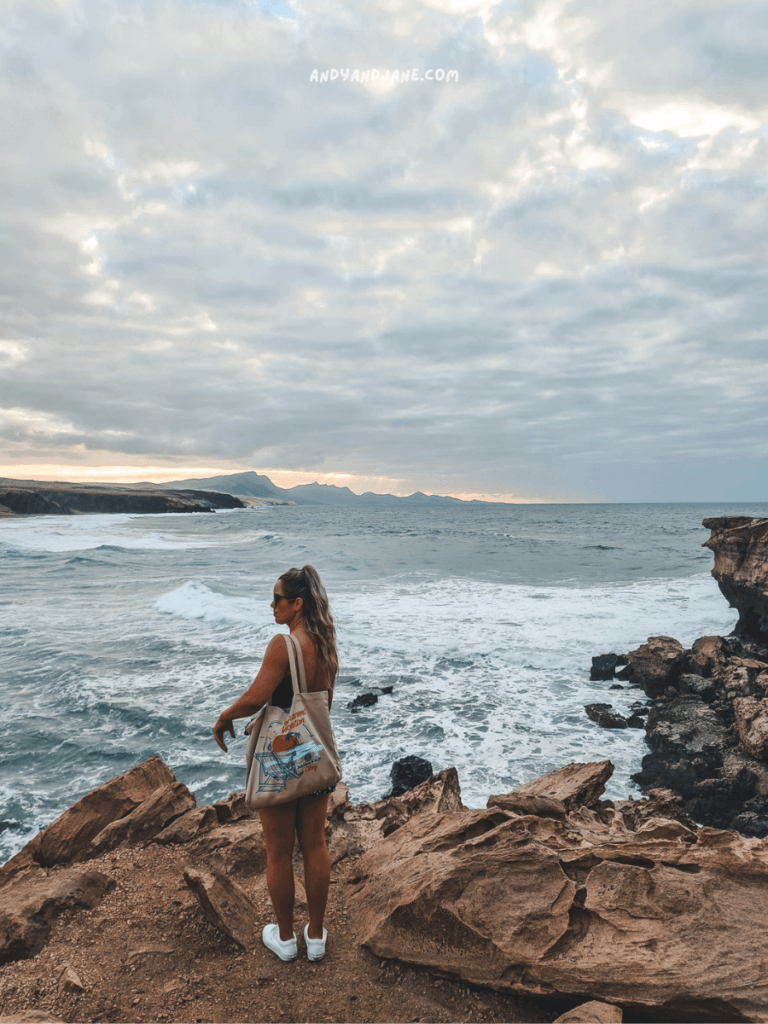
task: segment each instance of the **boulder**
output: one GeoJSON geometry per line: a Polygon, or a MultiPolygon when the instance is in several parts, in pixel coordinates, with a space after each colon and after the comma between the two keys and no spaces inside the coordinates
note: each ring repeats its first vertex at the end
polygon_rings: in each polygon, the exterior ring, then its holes
{"type": "Polygon", "coordinates": [[[374,693],[363,693],[354,698],[353,700],[347,703],[347,707],[350,711],[355,712],[363,708],[371,707],[378,702],[378,695],[374,693]]]}
{"type": "Polygon", "coordinates": [[[245,792],[238,792],[230,793],[229,797],[224,801],[216,802],[214,806],[219,824],[225,824],[231,821],[236,821],[246,818],[250,818],[257,814],[257,812],[252,812],[248,807],[245,800],[245,792]]]}
{"type": "Polygon", "coordinates": [[[266,848],[259,818],[241,819],[235,823],[213,828],[192,842],[188,851],[192,858],[217,871],[238,876],[251,877],[264,871],[266,867],[266,848]]]}
{"type": "Polygon", "coordinates": [[[554,1024],[623,1024],[623,1012],[618,1006],[593,1000],[582,1004],[555,1019],[554,1024]]]}
{"type": "Polygon", "coordinates": [[[157,789],[144,801],[124,817],[107,825],[91,842],[83,853],[84,857],[90,858],[99,856],[122,844],[137,845],[151,840],[176,818],[195,807],[195,797],[183,783],[175,781],[157,789]]]}
{"type": "Polygon", "coordinates": [[[259,913],[255,905],[245,891],[223,874],[191,868],[184,869],[183,879],[195,896],[208,922],[227,935],[243,948],[247,950],[255,948],[260,940],[260,930],[257,924],[259,913]]]}
{"type": "Polygon", "coordinates": [[[693,642],[691,649],[686,658],[687,667],[689,672],[716,681],[721,679],[728,662],[727,644],[724,638],[717,636],[704,636],[693,642]]]}
{"type": "Polygon", "coordinates": [[[204,805],[190,809],[176,818],[160,832],[155,836],[153,841],[161,845],[180,844],[189,842],[218,825],[219,821],[216,811],[213,806],[204,805]]]}
{"type": "MultiPolygon", "coordinates": [[[[568,812],[580,806],[590,807],[595,804],[605,789],[605,785],[613,773],[614,767],[610,760],[591,763],[573,763],[540,777],[517,788],[507,795],[515,797],[525,796],[542,797],[561,804],[568,812]]],[[[500,797],[490,796],[488,803],[488,807],[500,797]]]]}
{"type": "Polygon", "coordinates": [[[592,657],[590,676],[590,681],[607,681],[613,678],[616,672],[617,664],[624,664],[624,660],[614,653],[611,653],[592,657]]]}
{"type": "Polygon", "coordinates": [[[664,636],[649,637],[647,643],[626,655],[632,670],[632,681],[640,685],[648,696],[654,697],[676,682],[684,662],[685,651],[677,640],[664,636]]]}
{"type": "Polygon", "coordinates": [[[604,703],[585,705],[585,710],[589,718],[594,721],[600,726],[604,728],[619,728],[624,729],[628,727],[628,721],[624,716],[612,712],[612,705],[604,703]]]}
{"type": "Polygon", "coordinates": [[[678,689],[680,693],[686,693],[693,694],[699,697],[706,703],[712,703],[718,694],[718,689],[716,681],[711,678],[707,678],[701,675],[693,673],[684,673],[679,677],[678,684],[678,689]]]}
{"type": "Polygon", "coordinates": [[[159,757],[154,756],[86,794],[50,824],[0,870],[0,885],[19,870],[32,863],[48,867],[81,859],[93,838],[110,823],[125,816],[162,786],[175,782],[175,777],[159,757]]]}
{"type": "Polygon", "coordinates": [[[746,751],[759,761],[768,761],[768,698],[758,699],[751,697],[739,697],[732,701],[735,718],[735,722],[739,738],[746,751]]]}
{"type": "Polygon", "coordinates": [[[425,759],[412,755],[397,760],[392,766],[390,773],[392,784],[392,790],[389,797],[398,797],[431,777],[433,773],[433,769],[431,763],[425,759]]]}
{"type": "Polygon", "coordinates": [[[3,887],[0,905],[0,963],[33,957],[42,949],[48,938],[52,921],[65,911],[75,908],[93,908],[115,885],[114,880],[101,872],[69,869],[50,874],[38,869],[15,878],[3,887]]]}
{"type": "Polygon", "coordinates": [[[710,537],[703,545],[714,552],[715,562],[711,571],[730,606],[738,609],[739,617],[735,630],[738,635],[764,640],[768,637],[768,520],[742,516],[705,519],[702,524],[711,531],[710,537]]]}
{"type": "Polygon", "coordinates": [[[764,925],[768,909],[768,850],[761,841],[704,828],[694,833],[675,821],[652,819],[634,832],[625,828],[617,814],[602,822],[600,814],[582,807],[562,820],[514,815],[495,807],[415,816],[358,858],[348,878],[348,904],[364,945],[378,957],[394,959],[458,981],[524,997],[592,999],[619,1005],[626,1011],[659,1019],[765,1021],[768,998],[768,933],[764,925]]]}

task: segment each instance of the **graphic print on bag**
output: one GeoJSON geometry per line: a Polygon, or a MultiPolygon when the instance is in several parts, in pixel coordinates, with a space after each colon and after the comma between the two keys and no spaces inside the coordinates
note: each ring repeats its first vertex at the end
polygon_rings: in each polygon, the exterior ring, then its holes
{"type": "Polygon", "coordinates": [[[280,792],[287,787],[289,780],[299,778],[307,771],[316,771],[316,765],[320,760],[320,754],[323,750],[322,744],[316,741],[302,711],[289,717],[284,723],[272,722],[267,729],[263,744],[260,737],[261,751],[254,754],[254,762],[258,767],[259,772],[258,789],[262,792],[280,792]]]}

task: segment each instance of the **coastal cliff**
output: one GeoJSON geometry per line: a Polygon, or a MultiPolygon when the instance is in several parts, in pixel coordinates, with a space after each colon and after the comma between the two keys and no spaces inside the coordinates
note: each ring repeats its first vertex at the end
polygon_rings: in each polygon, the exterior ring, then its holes
{"type": "MultiPolygon", "coordinates": [[[[247,1020],[621,1022],[624,1011],[653,1019],[763,1021],[768,1011],[768,984],[762,966],[768,959],[768,851],[760,840],[695,827],[671,792],[658,792],[643,800],[614,802],[601,799],[612,763],[568,765],[512,792],[490,796],[485,809],[464,808],[456,769],[447,768],[399,796],[354,806],[343,783],[331,797],[326,831],[332,867],[328,954],[323,964],[278,962],[260,943],[260,928],[272,918],[265,878],[265,844],[259,821],[237,793],[213,806],[196,807],[194,797],[156,756],[84,796],[0,870],[0,1003],[4,1020],[127,1021],[247,1020]]],[[[306,917],[306,898],[297,855],[297,932],[306,917]]]]}
{"type": "Polygon", "coordinates": [[[167,513],[210,512],[220,509],[245,508],[246,502],[235,496],[215,491],[162,489],[149,485],[108,485],[69,483],[50,483],[5,479],[0,479],[0,516],[42,515],[69,515],[83,513],[167,513]]]}
{"type": "Polygon", "coordinates": [[[739,611],[739,619],[734,631],[739,636],[768,642],[768,519],[755,519],[747,517],[723,517],[703,520],[703,525],[711,531],[711,537],[702,545],[714,551],[715,561],[712,573],[728,603],[739,611]]]}

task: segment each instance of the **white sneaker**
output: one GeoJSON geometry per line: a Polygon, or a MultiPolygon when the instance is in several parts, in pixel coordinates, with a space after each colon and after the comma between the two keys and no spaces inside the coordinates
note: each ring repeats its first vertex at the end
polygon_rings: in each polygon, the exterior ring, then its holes
{"type": "Polygon", "coordinates": [[[311,961],[319,961],[323,959],[325,955],[325,951],[327,936],[327,931],[324,927],[322,939],[313,939],[308,936],[308,923],[304,930],[304,937],[306,945],[308,959],[311,961]]]}
{"type": "Polygon", "coordinates": [[[296,936],[294,934],[292,939],[284,941],[280,939],[279,932],[279,928],[277,924],[267,924],[262,931],[262,941],[265,946],[279,957],[282,961],[294,961],[297,957],[298,953],[296,936]]]}

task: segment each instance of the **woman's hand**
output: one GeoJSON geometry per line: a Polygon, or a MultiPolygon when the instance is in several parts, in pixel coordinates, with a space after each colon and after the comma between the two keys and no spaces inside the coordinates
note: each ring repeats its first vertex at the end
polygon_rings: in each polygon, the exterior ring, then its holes
{"type": "Polygon", "coordinates": [[[214,738],[219,747],[226,753],[228,749],[224,741],[224,734],[228,731],[234,739],[235,737],[235,732],[232,719],[220,717],[212,729],[214,738]]]}

